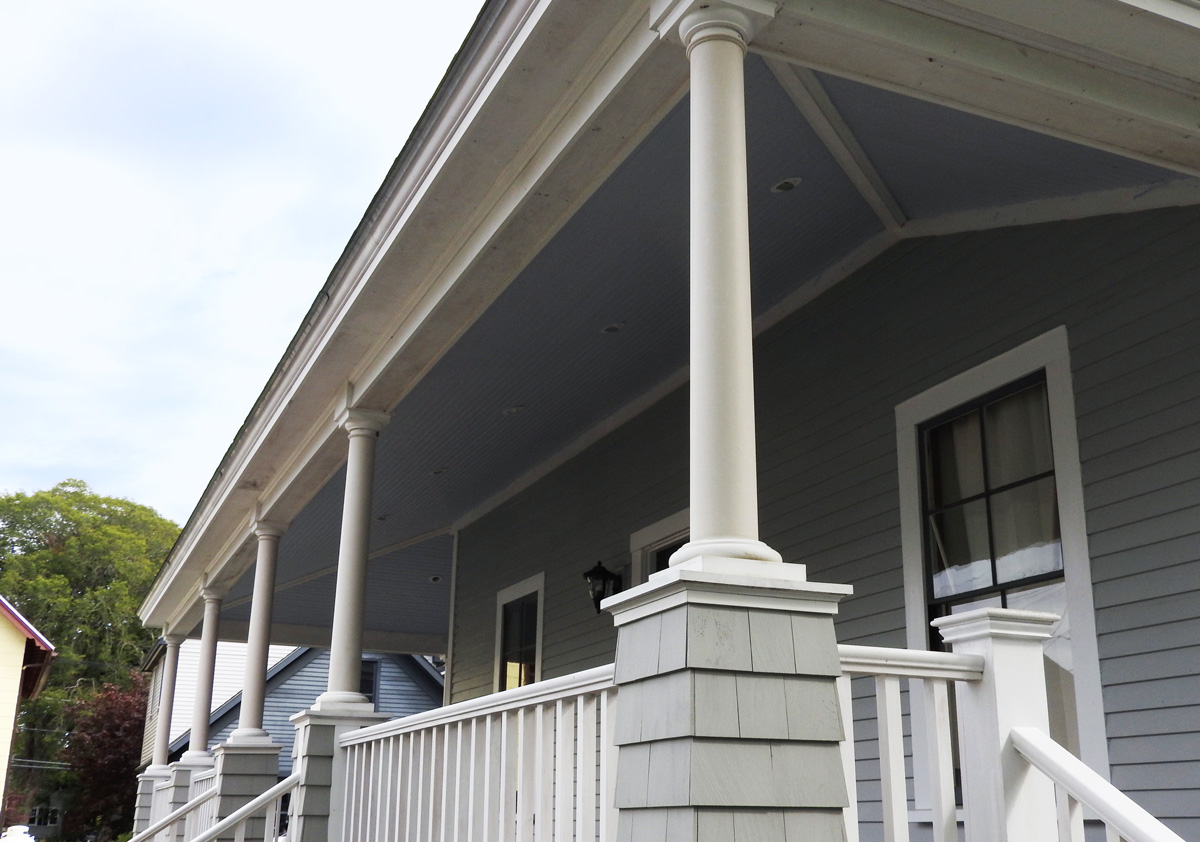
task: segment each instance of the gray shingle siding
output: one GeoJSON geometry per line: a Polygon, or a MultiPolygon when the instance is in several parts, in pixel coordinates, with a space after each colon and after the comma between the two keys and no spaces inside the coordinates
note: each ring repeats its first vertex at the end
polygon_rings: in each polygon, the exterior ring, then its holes
{"type": "MultiPolygon", "coordinates": [[[[905,644],[894,409],[898,403],[1060,324],[1069,332],[1105,707],[1114,782],[1187,838],[1200,836],[1200,460],[1200,209],[1173,209],[903,242],[760,337],[756,346],[762,536],[789,560],[805,562],[812,579],[852,583],[856,593],[842,604],[838,627],[840,641],[900,646],[905,644]]],[[[460,533],[452,698],[474,697],[491,690],[496,590],[544,569],[546,576],[544,678],[611,661],[614,637],[609,619],[593,615],[579,574],[598,560],[617,568],[627,561],[629,533],[687,506],[686,394],[680,389],[460,533]]]]}

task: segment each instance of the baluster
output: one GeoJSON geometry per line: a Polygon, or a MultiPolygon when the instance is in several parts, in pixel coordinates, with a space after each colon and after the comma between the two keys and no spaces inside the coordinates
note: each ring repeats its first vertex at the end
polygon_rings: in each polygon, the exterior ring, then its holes
{"type": "Polygon", "coordinates": [[[908,842],[907,800],[899,678],[894,676],[876,676],[876,696],[879,739],[880,772],[884,829],[885,842],[908,842]]]}
{"type": "Polygon", "coordinates": [[[497,829],[497,839],[501,842],[514,842],[517,816],[517,807],[516,802],[518,786],[517,775],[519,767],[520,751],[519,716],[511,711],[500,713],[501,727],[501,765],[499,778],[500,786],[497,794],[499,825],[497,829]]]}
{"type": "Polygon", "coordinates": [[[598,759],[596,750],[598,705],[596,696],[590,695],[580,700],[578,736],[578,749],[576,769],[576,784],[578,811],[578,830],[577,837],[582,840],[596,839],[596,802],[595,791],[598,759]]]}
{"type": "Polygon", "coordinates": [[[615,735],[617,692],[615,688],[610,688],[599,693],[599,711],[600,725],[599,729],[600,753],[598,770],[600,785],[600,802],[598,806],[600,825],[599,831],[601,842],[612,842],[616,838],[618,819],[618,813],[614,805],[614,796],[616,785],[617,763],[617,748],[615,744],[615,735]]]}
{"type": "Polygon", "coordinates": [[[957,842],[956,802],[954,795],[953,760],[951,744],[950,713],[948,686],[946,681],[927,679],[922,681],[928,723],[927,728],[933,831],[934,842],[957,842]]]}
{"type": "Polygon", "coordinates": [[[859,842],[859,830],[858,807],[855,755],[854,720],[851,679],[850,675],[842,674],[835,681],[844,739],[841,744],[841,754],[848,800],[848,805],[843,812],[844,830],[847,842],[859,842]]]}
{"type": "Polygon", "coordinates": [[[575,806],[573,795],[573,778],[575,747],[575,715],[578,704],[578,697],[570,699],[561,699],[556,702],[555,711],[555,769],[554,842],[572,842],[575,806]]]}
{"type": "Polygon", "coordinates": [[[1058,815],[1059,842],[1084,842],[1084,834],[1083,813],[1081,804],[1068,793],[1063,787],[1055,785],[1056,808],[1058,815]]]}
{"type": "Polygon", "coordinates": [[[533,842],[533,808],[536,801],[536,766],[537,730],[533,709],[522,707],[516,711],[518,737],[519,755],[518,759],[516,804],[517,810],[516,826],[517,838],[521,842],[533,842]]]}

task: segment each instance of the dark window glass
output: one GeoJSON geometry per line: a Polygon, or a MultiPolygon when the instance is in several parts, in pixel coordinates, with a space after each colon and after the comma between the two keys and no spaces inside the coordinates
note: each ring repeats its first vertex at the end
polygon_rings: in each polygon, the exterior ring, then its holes
{"type": "Polygon", "coordinates": [[[376,701],[379,667],[379,661],[372,659],[362,661],[360,673],[360,682],[359,691],[362,695],[366,696],[368,701],[374,704],[376,701]]]}
{"type": "Polygon", "coordinates": [[[534,592],[506,604],[502,607],[501,630],[501,664],[498,691],[527,685],[535,681],[538,595],[534,592]]]}
{"type": "Polygon", "coordinates": [[[923,500],[929,596],[934,616],[983,604],[1006,605],[1009,591],[1061,576],[1063,567],[1045,377],[1037,375],[954,411],[922,427],[923,500]]]}
{"type": "Polygon", "coordinates": [[[688,541],[685,537],[668,545],[655,550],[653,554],[653,569],[649,572],[657,572],[668,569],[671,555],[683,546],[688,541]]]}

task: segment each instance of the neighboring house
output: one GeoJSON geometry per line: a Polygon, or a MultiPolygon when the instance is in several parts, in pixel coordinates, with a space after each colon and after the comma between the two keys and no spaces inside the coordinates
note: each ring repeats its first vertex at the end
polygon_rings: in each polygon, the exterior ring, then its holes
{"type": "MultiPolygon", "coordinates": [[[[191,726],[200,656],[200,640],[184,640],[180,645],[178,671],[173,700],[169,738],[172,743],[191,726]]],[[[234,641],[219,641],[217,651],[211,705],[214,710],[226,704],[238,694],[243,684],[245,675],[246,644],[234,641]]],[[[144,766],[152,761],[153,744],[158,722],[163,676],[163,659],[166,649],[165,643],[160,639],[145,657],[141,665],[142,671],[148,673],[147,690],[147,711],[141,762],[144,766]]],[[[291,646],[271,646],[268,652],[268,666],[272,668],[296,650],[291,646]]]]}
{"type": "MultiPolygon", "coordinates": [[[[0,805],[7,789],[8,772],[13,762],[21,762],[10,755],[16,728],[18,709],[22,700],[35,698],[45,685],[55,653],[53,645],[25,618],[4,597],[0,596],[0,662],[0,763],[5,775],[0,792],[0,805]]],[[[56,804],[54,807],[34,805],[31,823],[36,836],[56,831],[61,822],[61,812],[56,804]]]]}
{"type": "Polygon", "coordinates": [[[1192,3],[1084,0],[1015,4],[978,0],[712,0],[493,0],[478,22],[228,452],[140,612],[149,627],[332,649],[328,687],[295,721],[302,740],[293,839],[400,838],[482,838],[486,833],[599,834],[608,839],[834,839],[857,816],[863,839],[881,838],[884,822],[909,822],[919,838],[954,835],[953,772],[939,680],[959,681],[964,816],[977,839],[1057,839],[1052,780],[1105,778],[1184,837],[1200,839],[1200,70],[1200,14],[1192,3]],[[447,654],[446,709],[377,725],[355,685],[362,648],[447,654]],[[581,575],[600,561],[627,589],[598,615],[581,575]],[[1027,774],[1016,743],[1046,731],[1067,749],[1027,774]],[[847,705],[838,670],[880,675],[880,723],[865,680],[847,705]],[[839,755],[841,712],[857,729],[856,759],[839,755]],[[932,684],[904,702],[890,669],[932,684]],[[330,768],[342,825],[319,812],[330,768]],[[889,655],[835,647],[837,643],[896,648],[889,655]],[[938,622],[961,659],[943,657],[938,622]]]}
{"type": "MultiPolygon", "coordinates": [[[[264,727],[281,747],[279,758],[279,777],[285,777],[292,772],[292,752],[295,730],[289,719],[295,712],[310,706],[326,686],[328,676],[329,650],[301,647],[293,650],[268,670],[265,696],[264,727]]],[[[396,717],[413,715],[442,704],[443,678],[427,658],[418,656],[377,653],[364,653],[362,683],[377,711],[396,717]]],[[[225,743],[239,722],[241,697],[240,691],[213,710],[210,721],[209,748],[225,743]]],[[[186,729],[170,744],[171,758],[176,761],[188,746],[190,731],[186,729]]]]}

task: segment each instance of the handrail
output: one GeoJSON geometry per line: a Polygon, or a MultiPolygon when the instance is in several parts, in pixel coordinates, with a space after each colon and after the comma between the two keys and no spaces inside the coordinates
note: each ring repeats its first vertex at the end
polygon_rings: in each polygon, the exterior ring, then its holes
{"type": "Polygon", "coordinates": [[[227,817],[192,839],[190,842],[211,842],[220,835],[236,828],[239,824],[265,808],[271,803],[298,786],[301,781],[301,773],[294,773],[232,813],[227,817]]]}
{"type": "Polygon", "coordinates": [[[1050,736],[1035,728],[1020,726],[1011,728],[1010,740],[1015,750],[1033,766],[1091,810],[1129,842],[1185,842],[1181,838],[1143,808],[1056,742],[1050,736]]]}
{"type": "Polygon", "coordinates": [[[966,681],[976,681],[982,679],[984,664],[982,656],[932,651],[840,644],[838,650],[842,669],[844,673],[882,675],[902,677],[966,681]]]}
{"type": "Polygon", "coordinates": [[[344,747],[425,728],[457,722],[464,719],[503,712],[513,709],[556,701],[562,697],[603,691],[613,686],[613,663],[602,666],[434,709],[429,711],[347,732],[340,738],[340,745],[344,747]]]}
{"type": "Polygon", "coordinates": [[[213,787],[193,799],[166,816],[153,823],[142,832],[132,837],[128,842],[148,842],[161,831],[183,818],[203,804],[215,797],[218,793],[218,789],[213,787]]]}

